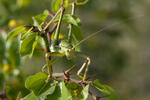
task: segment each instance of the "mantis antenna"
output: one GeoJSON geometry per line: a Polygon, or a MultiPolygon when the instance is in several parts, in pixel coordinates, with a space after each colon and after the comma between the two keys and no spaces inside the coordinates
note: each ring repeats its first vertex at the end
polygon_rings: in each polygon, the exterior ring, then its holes
{"type": "Polygon", "coordinates": [[[74,46],[73,47],[72,49],[74,49],[74,48],[82,43],[92,37],[99,33],[104,31],[104,30],[108,29],[117,25],[120,25],[122,23],[120,22],[125,22],[129,20],[129,19],[133,19],[143,17],[145,15],[140,15],[135,17],[133,18],[134,17],[130,17],[123,21],[116,23],[110,25],[103,28],[99,30],[84,38],[84,39],[80,41],[74,46]]]}

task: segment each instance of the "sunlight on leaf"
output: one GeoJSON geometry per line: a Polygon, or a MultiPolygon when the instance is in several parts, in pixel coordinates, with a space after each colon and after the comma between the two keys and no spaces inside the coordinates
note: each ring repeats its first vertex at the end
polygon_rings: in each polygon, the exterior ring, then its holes
{"type": "Polygon", "coordinates": [[[32,53],[32,48],[36,38],[36,34],[31,34],[31,35],[25,38],[21,44],[20,52],[21,56],[24,56],[29,54],[32,53]]]}
{"type": "Polygon", "coordinates": [[[98,80],[96,80],[93,82],[93,86],[97,88],[100,92],[104,94],[104,96],[107,96],[108,100],[119,100],[118,96],[117,95],[114,90],[110,87],[106,85],[101,84],[98,80]]]}
{"type": "Polygon", "coordinates": [[[15,29],[8,33],[8,35],[6,41],[7,41],[14,37],[23,32],[25,32],[25,27],[23,26],[22,26],[15,28],[15,29]]]}

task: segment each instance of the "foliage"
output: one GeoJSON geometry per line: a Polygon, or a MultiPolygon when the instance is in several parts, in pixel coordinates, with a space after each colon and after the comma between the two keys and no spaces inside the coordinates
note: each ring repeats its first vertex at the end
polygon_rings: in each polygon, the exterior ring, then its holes
{"type": "MultiPolygon", "coordinates": [[[[96,88],[105,96],[110,100],[119,100],[114,90],[108,86],[102,84],[97,80],[93,82],[87,80],[88,66],[89,68],[90,62],[89,57],[82,54],[78,56],[77,51],[78,44],[83,38],[80,29],[81,23],[79,18],[75,16],[74,11],[75,11],[75,7],[81,5],[85,4],[88,0],[83,1],[79,2],[76,0],[70,3],[69,0],[52,0],[52,4],[51,8],[54,14],[51,19],[49,15],[50,13],[47,9],[43,13],[36,16],[32,17],[33,21],[33,25],[24,25],[12,24],[15,22],[12,22],[8,25],[13,26],[19,26],[15,28],[10,32],[9,31],[7,38],[4,36],[0,36],[0,44],[2,44],[0,51],[1,55],[3,59],[0,59],[0,64],[3,70],[2,69],[0,80],[4,81],[6,76],[2,73],[7,72],[9,76],[13,75],[13,76],[18,78],[23,82],[21,79],[23,74],[20,70],[18,66],[20,66],[20,56],[28,56],[32,57],[35,49],[39,47],[38,43],[45,46],[44,49],[46,64],[43,69],[43,72],[36,73],[35,75],[29,76],[26,80],[25,84],[25,88],[23,87],[18,87],[24,89],[26,88],[31,91],[29,94],[22,98],[22,100],[51,100],[49,99],[58,100],[75,100],[73,99],[82,100],[87,100],[89,94],[93,96],[93,99],[99,100],[102,97],[96,96],[90,91],[89,87],[92,86],[96,88]],[[82,70],[79,70],[80,73],[77,75],[77,79],[70,78],[69,72],[75,67],[72,67],[64,72],[65,73],[61,73],[60,72],[61,76],[55,76],[52,70],[53,60],[59,56],[65,56],[69,61],[72,57],[77,56],[86,59],[85,63],[86,65],[85,72],[81,75],[82,70]],[[59,37],[61,32],[60,28],[62,23],[66,25],[69,32],[63,35],[65,36],[62,41],[59,37]],[[5,41],[10,45],[7,49],[5,46],[5,41]],[[68,10],[63,10],[65,9],[72,9],[71,15],[68,10]],[[54,40],[51,40],[51,35],[54,34],[54,40]],[[7,52],[9,56],[5,56],[7,52]],[[19,46],[20,43],[20,48],[19,46]]],[[[30,0],[28,0],[25,2],[22,0],[17,0],[18,9],[28,5],[30,0]]],[[[8,10],[12,9],[7,6],[8,2],[3,2],[8,10]]],[[[11,95],[13,89],[10,88],[6,89],[11,95]]],[[[4,86],[4,82],[2,82],[0,89],[4,86]]],[[[11,84],[17,84],[16,82],[11,84]]],[[[9,97],[14,99],[14,97],[9,97]]],[[[16,91],[15,94],[16,96],[16,91]]]]}

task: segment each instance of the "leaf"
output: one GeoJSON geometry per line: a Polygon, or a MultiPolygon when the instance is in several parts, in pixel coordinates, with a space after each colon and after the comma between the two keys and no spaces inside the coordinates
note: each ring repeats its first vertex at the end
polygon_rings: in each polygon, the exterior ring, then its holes
{"type": "Polygon", "coordinates": [[[40,25],[45,22],[46,19],[49,13],[49,12],[50,11],[46,10],[42,13],[44,14],[40,14],[36,16],[32,17],[34,25],[35,26],[36,26],[41,29],[41,26],[40,25]]]}
{"type": "Polygon", "coordinates": [[[20,100],[38,100],[38,99],[33,92],[29,94],[20,100]]]}
{"type": "Polygon", "coordinates": [[[73,37],[76,41],[80,41],[84,38],[83,37],[81,33],[80,28],[76,26],[72,26],[72,31],[73,37]]]}
{"type": "Polygon", "coordinates": [[[77,2],[76,5],[83,5],[87,3],[88,1],[89,0],[85,0],[83,1],[77,2]]]}
{"type": "Polygon", "coordinates": [[[89,92],[88,94],[89,90],[89,85],[86,85],[86,86],[82,91],[83,98],[79,100],[87,100],[88,96],[89,92]]]}
{"type": "Polygon", "coordinates": [[[31,58],[34,52],[35,48],[37,45],[39,38],[37,35],[36,38],[32,46],[32,52],[31,52],[30,56],[31,58]]]}
{"type": "Polygon", "coordinates": [[[31,34],[31,35],[25,38],[21,44],[20,52],[21,56],[24,56],[32,53],[32,48],[36,38],[36,34],[31,34]]]}
{"type": "Polygon", "coordinates": [[[21,40],[25,39],[28,34],[32,31],[33,27],[32,27],[26,31],[21,37],[21,40]]]}
{"type": "Polygon", "coordinates": [[[45,80],[47,79],[48,75],[46,73],[40,72],[32,76],[30,76],[28,77],[25,83],[25,87],[28,89],[31,89],[34,93],[36,95],[40,95],[41,92],[42,94],[43,90],[47,84],[46,84],[45,80]]]}
{"type": "Polygon", "coordinates": [[[94,88],[95,87],[102,93],[106,96],[108,96],[108,100],[119,100],[118,96],[117,95],[114,90],[110,87],[106,85],[102,85],[98,80],[95,80],[93,83],[94,88]]]}
{"type": "Polygon", "coordinates": [[[49,88],[44,92],[37,97],[41,100],[45,100],[47,97],[49,95],[54,93],[56,86],[53,86],[49,88]]]}
{"type": "Polygon", "coordinates": [[[73,97],[74,98],[82,98],[83,97],[81,91],[82,93],[82,88],[83,90],[82,86],[74,82],[68,82],[68,84],[66,85],[68,89],[73,97]]]}
{"type": "Polygon", "coordinates": [[[10,40],[11,39],[21,33],[26,31],[24,26],[19,26],[21,27],[18,27],[14,29],[10,32],[8,34],[6,41],[10,40]]]}
{"type": "Polygon", "coordinates": [[[3,63],[5,56],[5,42],[2,35],[0,33],[0,69],[3,65],[3,63]]]}
{"type": "Polygon", "coordinates": [[[54,93],[50,95],[48,95],[46,100],[61,100],[61,89],[59,85],[57,86],[56,87],[54,93]]]}
{"type": "Polygon", "coordinates": [[[65,85],[65,83],[63,81],[60,85],[60,86],[62,90],[61,89],[62,93],[61,91],[62,95],[62,99],[60,100],[72,100],[72,96],[70,92],[65,85]]]}
{"type": "Polygon", "coordinates": [[[60,8],[62,1],[62,0],[52,0],[51,3],[51,8],[54,13],[58,11],[57,10],[60,8]]]}
{"type": "Polygon", "coordinates": [[[64,4],[63,5],[64,7],[68,7],[69,3],[69,0],[64,0],[64,4]]]}
{"type": "MultiPolygon", "coordinates": [[[[80,19],[73,15],[69,14],[65,14],[62,19],[62,22],[69,24],[74,24],[72,25],[79,26],[80,24],[80,19]]],[[[60,15],[56,17],[53,22],[58,22],[60,17],[60,15]]]]}
{"type": "Polygon", "coordinates": [[[54,93],[50,95],[47,96],[49,97],[45,100],[72,100],[72,96],[70,92],[67,88],[64,82],[60,82],[59,85],[57,85],[54,93]]]}

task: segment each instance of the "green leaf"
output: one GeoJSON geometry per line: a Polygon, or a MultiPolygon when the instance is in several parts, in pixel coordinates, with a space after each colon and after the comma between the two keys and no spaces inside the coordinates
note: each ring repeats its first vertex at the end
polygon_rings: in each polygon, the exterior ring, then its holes
{"type": "Polygon", "coordinates": [[[31,35],[25,38],[21,44],[20,52],[21,56],[24,56],[32,53],[32,48],[36,38],[36,34],[31,34],[31,35]]]}
{"type": "Polygon", "coordinates": [[[31,58],[34,52],[35,48],[37,45],[39,38],[37,35],[36,38],[32,46],[32,52],[31,52],[30,56],[31,58]]]}
{"type": "Polygon", "coordinates": [[[108,100],[119,100],[118,96],[117,95],[114,90],[110,87],[106,85],[101,84],[98,80],[95,80],[93,83],[94,88],[95,87],[102,93],[106,96],[108,96],[108,100]]]}
{"type": "Polygon", "coordinates": [[[89,1],[87,0],[82,1],[84,0],[81,1],[76,3],[76,5],[83,5],[87,3],[89,1]]]}
{"type": "Polygon", "coordinates": [[[51,3],[51,8],[54,13],[58,11],[57,10],[60,8],[62,1],[62,0],[52,0],[51,3]]]}
{"type": "Polygon", "coordinates": [[[18,67],[20,64],[20,60],[19,47],[18,48],[19,43],[18,39],[15,38],[10,41],[9,42],[10,46],[9,44],[8,51],[8,58],[10,65],[14,67],[18,67]]]}
{"type": "Polygon", "coordinates": [[[28,77],[25,83],[25,87],[28,89],[31,89],[34,93],[36,95],[40,95],[44,90],[46,86],[47,88],[48,83],[47,85],[45,81],[47,79],[48,75],[46,73],[40,72],[32,76],[30,76],[28,77]]]}
{"type": "Polygon", "coordinates": [[[89,90],[89,85],[86,85],[86,86],[82,91],[83,98],[79,100],[87,100],[88,96],[89,92],[88,94],[89,90]]]}
{"type": "Polygon", "coordinates": [[[82,88],[83,90],[82,86],[74,82],[68,82],[68,84],[66,85],[68,89],[73,97],[74,98],[78,99],[83,97],[82,92],[82,88]]]}
{"type": "Polygon", "coordinates": [[[19,26],[21,27],[18,27],[14,29],[10,32],[8,34],[6,41],[7,41],[21,33],[26,31],[24,26],[19,26]]]}
{"type": "Polygon", "coordinates": [[[35,26],[36,26],[41,29],[41,24],[44,23],[47,18],[47,17],[49,13],[49,12],[50,11],[46,10],[42,13],[44,14],[40,14],[36,16],[32,17],[34,25],[35,26]]]}
{"type": "Polygon", "coordinates": [[[59,85],[57,86],[56,87],[56,88],[53,94],[49,95],[48,95],[46,100],[61,100],[61,89],[59,85]]]}
{"type": "Polygon", "coordinates": [[[72,100],[72,96],[70,92],[67,88],[64,82],[60,82],[59,85],[57,85],[54,93],[50,95],[47,96],[49,97],[45,100],[72,100]]]}
{"type": "Polygon", "coordinates": [[[60,100],[72,100],[72,96],[70,92],[65,85],[65,83],[63,81],[60,85],[60,86],[62,90],[61,89],[62,93],[61,91],[62,95],[62,99],[60,100]]]}
{"type": "Polygon", "coordinates": [[[83,37],[81,33],[80,28],[76,26],[72,26],[72,31],[73,37],[76,41],[80,41],[84,38],[83,37]]]}
{"type": "Polygon", "coordinates": [[[5,56],[5,42],[2,35],[0,33],[0,69],[3,65],[3,63],[5,56]]]}
{"type": "Polygon", "coordinates": [[[33,92],[29,94],[20,100],[38,100],[38,99],[33,92]]]}
{"type": "Polygon", "coordinates": [[[49,88],[44,92],[37,97],[41,100],[45,100],[47,97],[49,95],[54,93],[56,86],[53,86],[49,88]]]}
{"type": "Polygon", "coordinates": [[[69,0],[64,0],[64,4],[63,5],[64,7],[68,7],[69,3],[69,0]]]}
{"type": "MultiPolygon", "coordinates": [[[[69,14],[65,14],[62,19],[62,22],[69,24],[74,24],[72,25],[79,26],[80,24],[80,19],[73,15],[69,14]]],[[[56,17],[53,22],[58,22],[60,17],[60,15],[56,17]]]]}
{"type": "Polygon", "coordinates": [[[21,40],[25,39],[30,32],[32,31],[33,27],[32,27],[26,31],[21,37],[21,40]]]}

